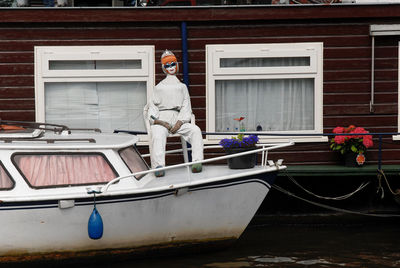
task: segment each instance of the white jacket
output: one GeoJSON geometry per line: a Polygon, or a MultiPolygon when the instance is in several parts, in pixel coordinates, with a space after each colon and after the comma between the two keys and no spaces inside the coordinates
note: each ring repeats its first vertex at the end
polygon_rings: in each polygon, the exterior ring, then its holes
{"type": "Polygon", "coordinates": [[[173,125],[179,120],[185,123],[189,123],[191,119],[192,112],[190,98],[186,85],[178,80],[178,78],[174,75],[167,75],[167,77],[154,87],[152,98],[149,103],[149,109],[148,113],[150,122],[152,125],[155,121],[150,117],[153,116],[156,118],[167,122],[172,125],[173,125]]]}

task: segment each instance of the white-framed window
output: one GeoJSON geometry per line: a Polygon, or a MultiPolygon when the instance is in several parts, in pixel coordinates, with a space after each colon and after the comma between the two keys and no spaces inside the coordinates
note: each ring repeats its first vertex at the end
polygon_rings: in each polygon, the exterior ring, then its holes
{"type": "MultiPolygon", "coordinates": [[[[206,88],[207,108],[206,118],[207,132],[235,132],[240,130],[239,122],[233,119],[244,117],[242,123],[246,131],[261,131],[270,133],[297,134],[317,134],[323,132],[323,43],[281,43],[277,44],[258,44],[206,45],[207,66],[206,70],[207,82],[206,88]]],[[[323,141],[328,140],[321,136],[303,136],[292,138],[296,141],[323,141]]],[[[283,137],[275,136],[259,136],[264,141],[272,138],[279,139],[283,137]]],[[[209,136],[208,141],[218,140],[224,136],[209,136]]]]}
{"type": "Polygon", "coordinates": [[[72,128],[99,128],[104,132],[111,132],[117,129],[146,131],[143,120],[143,108],[146,103],[154,84],[154,46],[36,46],[35,51],[35,87],[36,121],[66,125],[72,128]]]}

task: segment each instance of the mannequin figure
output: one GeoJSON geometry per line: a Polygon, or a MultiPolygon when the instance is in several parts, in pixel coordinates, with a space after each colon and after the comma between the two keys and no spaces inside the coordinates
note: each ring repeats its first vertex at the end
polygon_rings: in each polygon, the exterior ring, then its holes
{"type": "MultiPolygon", "coordinates": [[[[173,134],[178,133],[188,142],[192,145],[192,157],[193,161],[198,161],[203,160],[203,141],[201,131],[199,127],[190,123],[192,112],[189,93],[186,85],[179,81],[176,75],[178,71],[178,63],[174,54],[170,51],[166,50],[161,57],[162,70],[167,75],[161,82],[156,85],[153,92],[153,96],[149,103],[148,120],[150,120],[152,137],[151,144],[152,142],[151,162],[152,168],[159,168],[165,166],[165,159],[166,139],[170,132],[173,134]]],[[[192,167],[192,173],[202,172],[202,164],[195,164],[192,167]]],[[[159,171],[154,174],[159,177],[166,175],[165,171],[159,171]]]]}

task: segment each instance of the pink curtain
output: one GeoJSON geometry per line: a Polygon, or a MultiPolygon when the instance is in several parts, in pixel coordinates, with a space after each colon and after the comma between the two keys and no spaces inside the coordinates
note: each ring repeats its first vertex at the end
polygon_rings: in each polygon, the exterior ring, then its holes
{"type": "MultiPolygon", "coordinates": [[[[141,171],[148,170],[148,168],[144,161],[132,146],[121,151],[120,154],[122,158],[125,162],[129,168],[132,173],[133,173],[141,171]]],[[[144,176],[144,175],[140,176],[135,177],[138,179],[144,176]]]]}
{"type": "Polygon", "coordinates": [[[13,182],[3,168],[3,167],[0,166],[0,189],[8,189],[12,188],[14,183],[13,182]]]}
{"type": "Polygon", "coordinates": [[[102,156],[98,155],[16,155],[14,159],[17,165],[32,186],[38,187],[43,186],[70,185],[100,183],[106,183],[117,176],[102,156]]]}

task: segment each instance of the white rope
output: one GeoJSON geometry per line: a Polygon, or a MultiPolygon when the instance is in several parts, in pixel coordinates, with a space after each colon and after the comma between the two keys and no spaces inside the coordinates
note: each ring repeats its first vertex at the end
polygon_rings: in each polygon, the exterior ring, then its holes
{"type": "Polygon", "coordinates": [[[363,182],[356,190],[352,192],[341,196],[335,197],[327,197],[318,195],[306,189],[297,182],[294,178],[289,175],[287,171],[285,173],[290,180],[300,188],[309,194],[321,199],[332,200],[343,200],[349,198],[367,186],[370,182],[363,182]]]}
{"type": "Polygon", "coordinates": [[[276,185],[272,185],[273,188],[281,192],[293,197],[301,200],[308,203],[327,209],[344,213],[360,215],[364,216],[383,217],[400,217],[400,215],[396,214],[382,214],[366,213],[348,210],[334,207],[319,203],[308,200],[300,197],[276,185]]]}
{"type": "Polygon", "coordinates": [[[393,191],[384,172],[383,171],[378,169],[378,173],[380,174],[377,175],[379,183],[378,190],[378,192],[381,187],[383,192],[383,188],[381,184],[382,177],[384,178],[388,187],[388,188],[393,195],[400,195],[400,192],[398,191],[393,191]]]}

